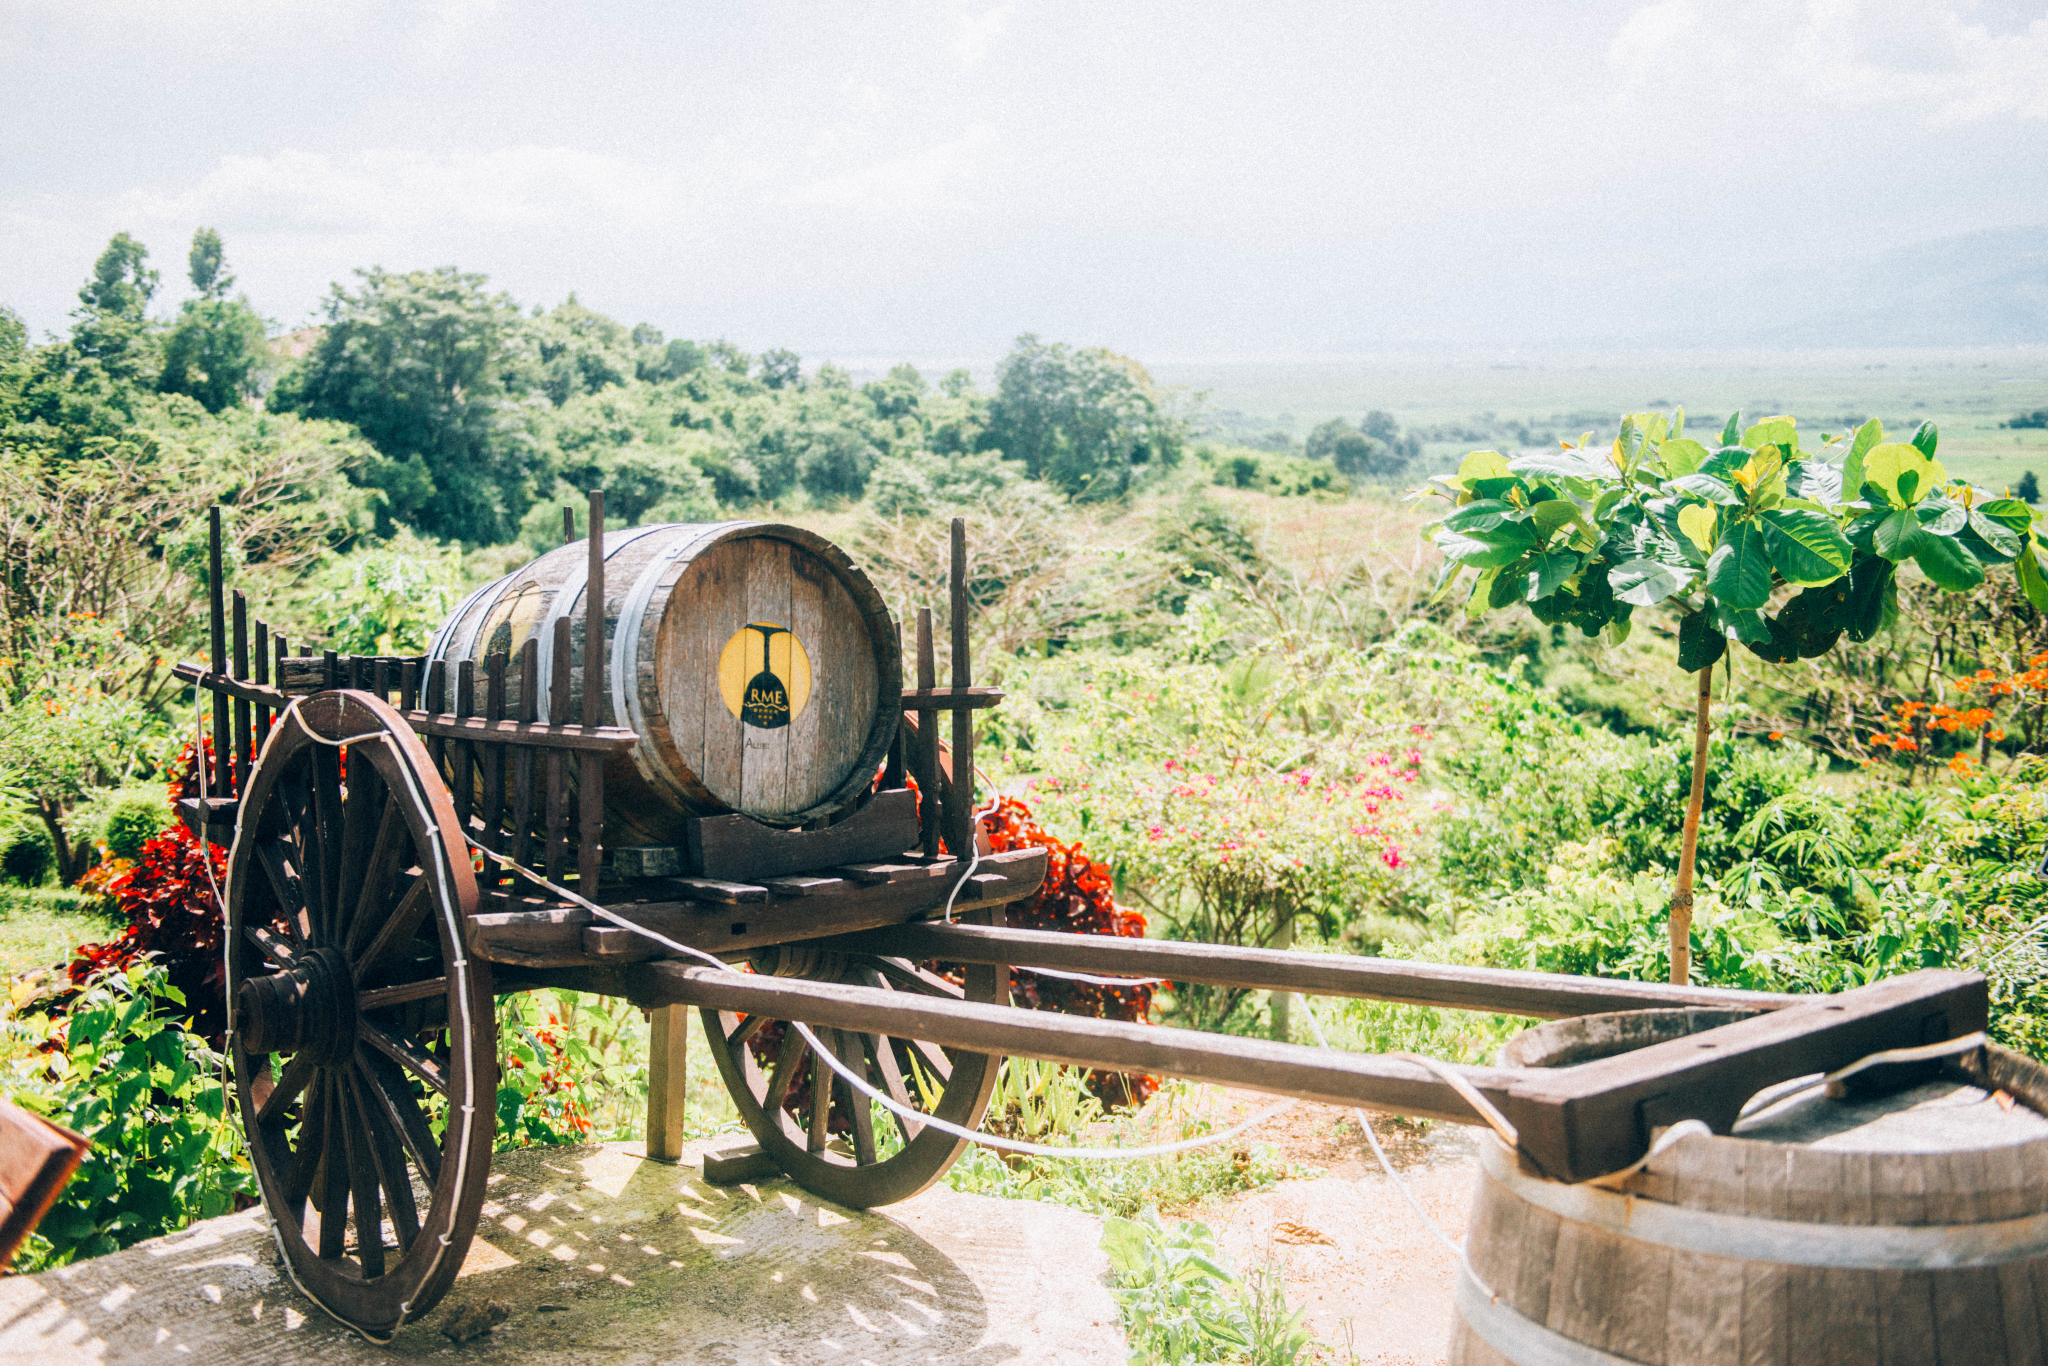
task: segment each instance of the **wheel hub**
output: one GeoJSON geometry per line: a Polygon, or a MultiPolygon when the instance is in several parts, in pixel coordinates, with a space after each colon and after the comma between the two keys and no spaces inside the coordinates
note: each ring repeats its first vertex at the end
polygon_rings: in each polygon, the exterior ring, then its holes
{"type": "Polygon", "coordinates": [[[300,1051],[322,1066],[340,1063],[352,1054],[357,1034],[356,991],[349,959],[332,947],[322,947],[305,952],[290,970],[245,980],[238,994],[235,1028],[244,1048],[252,1054],[300,1051]]]}

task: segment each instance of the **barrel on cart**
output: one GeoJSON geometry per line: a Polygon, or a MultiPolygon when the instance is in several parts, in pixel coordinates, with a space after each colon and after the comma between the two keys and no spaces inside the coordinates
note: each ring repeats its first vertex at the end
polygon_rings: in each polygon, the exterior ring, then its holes
{"type": "MultiPolygon", "coordinates": [[[[948,598],[916,607],[909,641],[873,584],[839,548],[800,528],[747,522],[639,527],[577,538],[568,512],[564,546],[464,600],[421,656],[348,656],[287,641],[221,588],[220,519],[214,519],[211,661],[177,671],[213,695],[211,748],[184,816],[196,834],[231,846],[226,889],[232,1062],[249,1152],[290,1273],[322,1308],[376,1341],[432,1309],[458,1274],[484,1204],[496,1120],[496,998],[541,986],[615,994],[654,1012],[647,1155],[679,1156],[683,1011],[696,1007],[723,1080],[760,1149],[751,1161],[847,1207],[883,1205],[922,1191],[958,1157],[983,1118],[1003,1056],[1166,1074],[1493,1128],[1512,1170],[1565,1188],[1630,1167],[1668,1127],[1688,1118],[1726,1135],[1761,1087],[1982,1031],[1988,1006],[1981,976],[1930,970],[1822,999],[1308,953],[1010,930],[1003,909],[1034,894],[1046,874],[1044,849],[991,850],[977,833],[973,714],[1003,697],[972,682],[966,527],[954,522],[948,598]],[[1674,1009],[1705,1029],[1571,1067],[1456,1065],[1028,1011],[1010,1003],[1010,965],[1562,1018],[1674,1009]],[[933,608],[950,634],[948,686],[939,686],[933,608]]],[[[1929,1065],[1908,1059],[1863,1068],[1861,1086],[1929,1065]]],[[[603,527],[602,493],[592,493],[587,526],[603,527]]]]}

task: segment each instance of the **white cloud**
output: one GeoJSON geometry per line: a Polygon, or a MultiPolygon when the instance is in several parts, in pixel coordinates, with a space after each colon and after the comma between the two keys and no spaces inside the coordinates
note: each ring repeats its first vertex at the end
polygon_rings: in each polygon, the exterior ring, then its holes
{"type": "Polygon", "coordinates": [[[792,189],[787,198],[793,204],[851,209],[884,217],[955,210],[966,206],[965,185],[974,178],[987,151],[997,141],[992,126],[976,122],[955,138],[915,151],[834,174],[792,189]]]}
{"type": "Polygon", "coordinates": [[[370,235],[453,225],[511,230],[602,221],[622,227],[652,227],[689,214],[691,198],[678,176],[614,156],[575,149],[531,146],[437,156],[413,151],[378,149],[337,157],[289,149],[269,156],[225,156],[198,183],[180,192],[133,191],[122,198],[123,209],[146,219],[234,223],[245,230],[370,235]]]}
{"type": "Polygon", "coordinates": [[[1702,17],[1692,0],[1657,0],[1632,12],[1609,41],[1608,60],[1634,90],[1648,84],[1682,98],[1717,94],[1723,99],[1795,101],[1855,109],[1892,105],[1914,108],[1932,125],[1958,125],[2009,118],[2048,119],[2048,15],[2012,32],[1998,32],[1971,17],[1971,0],[1810,0],[1799,6],[1761,0],[1715,6],[1712,14],[1702,17]]]}
{"type": "Polygon", "coordinates": [[[1014,0],[1005,1],[977,14],[958,16],[954,24],[954,36],[949,46],[952,54],[964,69],[972,69],[986,59],[997,40],[1007,32],[1009,20],[1014,8],[1014,0]]]}

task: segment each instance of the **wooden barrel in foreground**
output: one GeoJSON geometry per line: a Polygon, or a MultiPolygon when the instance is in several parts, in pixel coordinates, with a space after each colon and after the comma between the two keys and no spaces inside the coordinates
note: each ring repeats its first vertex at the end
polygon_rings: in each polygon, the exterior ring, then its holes
{"type": "MultiPolygon", "coordinates": [[[[2048,1118],[2048,1069],[2009,1051],[1989,1047],[1961,1067],[1976,1085],[1952,1076],[1885,1097],[1836,1103],[1815,1087],[1758,1106],[1730,1135],[1682,1137],[1616,1189],[1564,1185],[1523,1174],[1505,1145],[1483,1133],[1482,1166],[1457,1287],[1452,1366],[1614,1366],[1813,1366],[1820,1363],[1925,1363],[2001,1366],[2048,1362],[2048,1118]]],[[[1504,1066],[1584,1061],[1722,1022],[1663,1010],[1557,1021],[1530,1031],[1503,1048],[1504,1066]]]]}
{"type": "MultiPolygon", "coordinates": [[[[737,812],[787,827],[829,816],[853,804],[869,786],[900,721],[901,664],[893,624],[874,586],[841,550],[802,528],[749,522],[646,525],[604,533],[605,648],[601,722],[635,729],[642,739],[629,756],[615,756],[606,769],[606,844],[681,844],[685,816],[737,812]]],[[[435,634],[428,659],[478,663],[477,710],[483,709],[482,664],[500,652],[515,661],[507,687],[507,715],[524,716],[515,662],[528,639],[538,642],[541,686],[532,708],[540,720],[582,721],[588,542],[566,544],[469,596],[435,634]],[[558,620],[569,622],[570,684],[567,708],[550,704],[558,620]]]]}

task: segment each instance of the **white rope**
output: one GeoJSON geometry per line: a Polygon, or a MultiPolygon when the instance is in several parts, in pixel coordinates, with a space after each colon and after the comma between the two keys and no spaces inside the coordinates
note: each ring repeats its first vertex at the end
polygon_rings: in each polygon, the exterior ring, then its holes
{"type": "Polygon", "coordinates": [[[1172,979],[1155,977],[1124,977],[1104,976],[1032,966],[1013,965],[1013,970],[1029,972],[1035,975],[1102,986],[1153,986],[1169,984],[1172,979]]]}
{"type": "MultiPolygon", "coordinates": [[[[819,1060],[857,1091],[901,1118],[989,1148],[1047,1158],[1108,1161],[1162,1156],[1225,1142],[1303,1103],[1298,1098],[1282,1101],[1223,1132],[1169,1143],[1114,1149],[1060,1147],[1008,1139],[962,1127],[897,1101],[855,1073],[802,1022],[789,1021],[819,1060]]],[[[512,871],[615,924],[636,933],[676,953],[702,960],[712,967],[742,975],[740,969],[700,949],[678,943],[507,859],[465,832],[468,842],[487,857],[501,860],[512,871]]]]}

